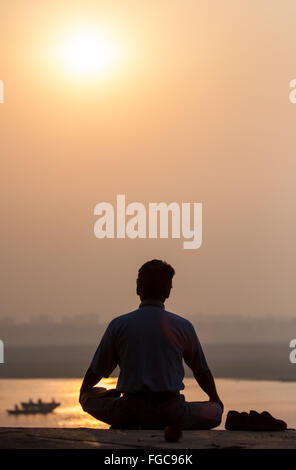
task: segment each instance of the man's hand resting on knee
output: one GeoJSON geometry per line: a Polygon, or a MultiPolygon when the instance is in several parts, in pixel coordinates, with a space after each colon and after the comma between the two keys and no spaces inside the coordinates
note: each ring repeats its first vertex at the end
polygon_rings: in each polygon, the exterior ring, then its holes
{"type": "Polygon", "coordinates": [[[217,392],[214,379],[212,373],[209,371],[205,371],[207,372],[197,373],[194,374],[195,378],[199,385],[205,393],[209,396],[209,400],[217,403],[221,406],[222,410],[223,413],[224,409],[224,406],[217,392]]]}

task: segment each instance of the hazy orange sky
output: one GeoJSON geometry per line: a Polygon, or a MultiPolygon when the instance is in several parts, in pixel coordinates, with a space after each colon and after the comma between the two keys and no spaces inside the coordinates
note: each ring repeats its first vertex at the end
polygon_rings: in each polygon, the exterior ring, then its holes
{"type": "Polygon", "coordinates": [[[292,316],[295,308],[295,147],[296,106],[289,102],[289,81],[296,77],[296,5],[294,1],[260,0],[209,0],[73,1],[12,0],[0,3],[0,76],[5,88],[5,104],[0,104],[1,196],[1,317],[28,318],[33,315],[65,315],[95,312],[104,320],[128,311],[139,304],[134,290],[137,268],[151,257],[165,259],[176,268],[174,287],[166,308],[185,315],[203,314],[273,315],[292,316]],[[203,244],[199,250],[184,250],[180,240],[97,240],[93,233],[95,204],[104,201],[115,204],[116,194],[125,194],[128,202],[203,202],[203,244]],[[122,47],[121,61],[105,76],[81,77],[71,74],[57,59],[62,36],[82,25],[85,29],[102,28],[122,47]]]}

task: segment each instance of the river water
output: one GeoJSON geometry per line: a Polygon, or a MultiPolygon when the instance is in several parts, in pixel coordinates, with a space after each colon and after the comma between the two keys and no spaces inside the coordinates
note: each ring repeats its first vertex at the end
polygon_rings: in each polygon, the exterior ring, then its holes
{"type": "MultiPolygon", "coordinates": [[[[0,426],[15,427],[85,427],[108,428],[109,426],[96,420],[87,414],[83,412],[78,402],[79,389],[81,384],[81,379],[0,379],[0,426]],[[49,401],[53,398],[62,404],[53,413],[46,415],[31,415],[15,416],[9,415],[6,411],[22,401],[31,399],[36,400],[40,398],[44,401],[49,401]]],[[[289,427],[296,428],[296,382],[264,381],[221,379],[216,379],[217,388],[225,407],[224,420],[219,428],[223,429],[226,415],[229,409],[234,409],[240,411],[248,411],[252,409],[259,411],[267,410],[277,417],[285,420],[289,427]]],[[[193,378],[184,378],[185,389],[183,393],[188,401],[201,401],[207,399],[206,395],[201,391],[193,378]]],[[[99,385],[109,388],[115,388],[117,378],[109,378],[101,381],[99,385]]]]}

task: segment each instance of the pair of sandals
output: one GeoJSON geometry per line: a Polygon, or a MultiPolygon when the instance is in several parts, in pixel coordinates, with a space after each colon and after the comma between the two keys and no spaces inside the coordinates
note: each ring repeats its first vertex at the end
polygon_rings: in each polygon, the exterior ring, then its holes
{"type": "Polygon", "coordinates": [[[231,410],[228,412],[226,420],[225,427],[227,430],[236,431],[280,431],[287,430],[287,424],[283,421],[275,418],[268,412],[264,410],[261,414],[251,409],[250,413],[231,410]]]}

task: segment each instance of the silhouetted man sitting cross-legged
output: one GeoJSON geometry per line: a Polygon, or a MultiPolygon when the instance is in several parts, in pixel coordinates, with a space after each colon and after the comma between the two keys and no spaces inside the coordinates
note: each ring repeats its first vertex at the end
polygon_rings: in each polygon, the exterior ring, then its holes
{"type": "Polygon", "coordinates": [[[184,429],[208,429],[216,427],[220,424],[223,410],[223,405],[217,393],[213,377],[209,369],[201,346],[193,326],[188,320],[165,310],[164,302],[169,297],[175,272],[169,264],[159,260],[153,260],[146,263],[139,269],[137,283],[137,292],[141,300],[139,308],[129,313],[119,316],[111,321],[107,328],[84,378],[80,393],[80,402],[84,410],[99,420],[110,424],[112,428],[139,429],[162,429],[168,425],[176,425],[184,429]],[[187,402],[180,390],[184,389],[184,372],[182,360],[192,369],[195,379],[209,397],[209,401],[201,402],[187,402]],[[93,387],[104,377],[108,377],[118,364],[120,371],[116,389],[108,390],[101,387],[93,387]]]}

